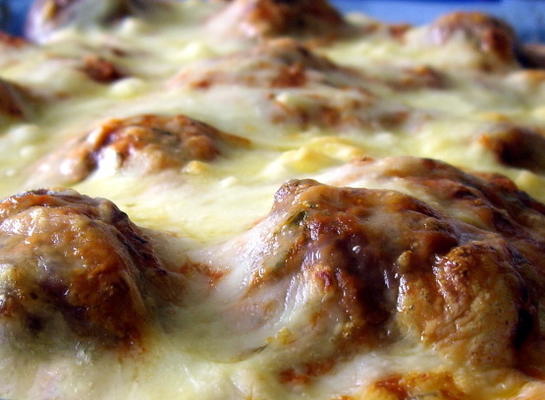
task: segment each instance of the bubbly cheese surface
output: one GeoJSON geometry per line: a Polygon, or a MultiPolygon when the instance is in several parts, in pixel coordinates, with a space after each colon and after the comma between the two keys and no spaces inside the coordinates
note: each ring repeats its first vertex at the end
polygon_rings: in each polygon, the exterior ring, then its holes
{"type": "MultiPolygon", "coordinates": [[[[442,353],[439,346],[426,344],[409,335],[391,343],[364,346],[331,356],[327,348],[336,345],[324,332],[311,334],[308,319],[330,303],[321,291],[298,276],[286,287],[281,279],[264,290],[248,290],[255,276],[268,276],[268,271],[253,271],[255,258],[241,254],[271,239],[267,230],[279,221],[267,216],[280,186],[290,179],[313,179],[328,185],[396,191],[437,207],[454,219],[478,226],[477,217],[463,208],[447,207],[432,194],[403,178],[385,179],[378,165],[361,174],[356,160],[406,155],[440,160],[466,171],[503,174],[538,201],[545,202],[545,160],[545,115],[545,74],[539,70],[527,70],[480,45],[466,32],[448,28],[390,26],[358,14],[347,16],[348,32],[320,40],[314,34],[275,34],[273,38],[248,35],[234,28],[239,10],[232,3],[191,1],[165,3],[166,8],[128,16],[101,24],[71,24],[54,30],[39,44],[8,45],[0,42],[0,81],[21,88],[24,106],[20,113],[5,113],[0,102],[0,195],[5,197],[31,189],[69,187],[87,196],[109,199],[146,233],[171,272],[184,271],[181,302],[158,313],[142,346],[125,352],[61,334],[48,339],[20,340],[0,325],[0,397],[8,399],[322,399],[326,400],[379,399],[397,400],[538,399],[545,397],[544,377],[510,366],[475,365],[442,353]],[[236,139],[214,140],[214,157],[184,156],[164,169],[160,144],[141,153],[137,143],[123,154],[116,143],[83,151],[79,144],[95,141],[105,122],[143,115],[186,115],[236,139]],[[84,179],[63,180],[78,164],[93,159],[84,179]],[[115,71],[97,63],[97,58],[113,64],[115,71]]],[[[0,264],[0,281],[14,280],[7,265],[0,264]]],[[[345,324],[332,313],[331,322],[341,332],[345,324]]]]}

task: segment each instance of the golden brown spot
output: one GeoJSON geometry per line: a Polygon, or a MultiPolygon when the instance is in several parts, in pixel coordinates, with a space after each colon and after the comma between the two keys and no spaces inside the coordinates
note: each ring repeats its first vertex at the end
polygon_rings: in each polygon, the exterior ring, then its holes
{"type": "Polygon", "coordinates": [[[295,64],[285,68],[279,75],[278,77],[271,82],[271,87],[275,88],[290,87],[300,87],[305,86],[306,80],[306,76],[304,66],[300,64],[295,64]]]}
{"type": "Polygon", "coordinates": [[[219,270],[213,269],[206,265],[198,263],[189,262],[184,264],[179,270],[180,274],[190,278],[193,275],[198,275],[205,278],[207,280],[210,287],[214,287],[226,276],[226,271],[219,270]]]}
{"type": "Polygon", "coordinates": [[[401,380],[401,376],[393,376],[388,378],[383,379],[375,383],[375,387],[388,393],[389,394],[393,395],[396,399],[401,400],[409,400],[409,394],[406,387],[405,388],[401,380]]]}
{"type": "Polygon", "coordinates": [[[432,89],[444,89],[447,85],[447,80],[444,74],[430,66],[422,65],[399,71],[396,77],[387,80],[387,83],[397,90],[411,90],[427,88],[432,89]]]}
{"type": "Polygon", "coordinates": [[[310,383],[314,379],[330,372],[333,368],[335,364],[335,360],[322,360],[320,361],[307,363],[296,369],[294,368],[289,368],[280,372],[279,377],[280,382],[284,384],[295,385],[304,385],[310,383]]]}
{"type": "Polygon", "coordinates": [[[417,374],[398,375],[394,375],[380,380],[374,383],[372,387],[366,391],[364,396],[367,396],[372,399],[377,398],[385,398],[389,400],[408,400],[424,398],[429,398],[435,400],[467,400],[468,396],[457,387],[451,376],[445,373],[415,373],[417,374]]]}

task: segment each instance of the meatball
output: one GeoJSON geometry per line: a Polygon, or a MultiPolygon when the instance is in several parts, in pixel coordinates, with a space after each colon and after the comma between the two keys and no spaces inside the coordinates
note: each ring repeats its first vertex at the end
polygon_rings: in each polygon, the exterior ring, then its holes
{"type": "Polygon", "coordinates": [[[292,1],[276,0],[236,0],[231,3],[210,22],[211,29],[218,31],[255,38],[270,37],[285,35],[332,37],[338,36],[346,27],[341,14],[330,5],[327,0],[296,0],[292,1]]]}
{"type": "Polygon", "coordinates": [[[193,160],[204,161],[211,161],[220,155],[223,146],[231,145],[246,145],[246,140],[219,131],[211,126],[182,115],[172,117],[153,115],[143,115],[124,119],[114,119],[104,122],[91,131],[64,146],[39,162],[31,179],[32,183],[46,184],[72,184],[84,180],[97,169],[130,170],[138,174],[147,174],[175,168],[181,168],[188,162],[193,160]]]}
{"type": "Polygon", "coordinates": [[[207,89],[217,85],[226,84],[265,88],[300,88],[307,87],[311,84],[323,84],[331,86],[342,87],[358,84],[361,77],[356,71],[337,65],[328,59],[313,52],[303,45],[292,39],[283,38],[269,41],[249,50],[210,60],[198,62],[183,68],[173,80],[174,85],[183,85],[201,89],[207,89]]]}
{"type": "Polygon", "coordinates": [[[103,23],[124,16],[145,11],[153,6],[153,2],[148,0],[35,0],[32,5],[27,18],[25,30],[25,36],[29,39],[36,42],[44,42],[54,32],[59,29],[69,25],[85,25],[103,23]]]}
{"type": "Polygon", "coordinates": [[[494,69],[515,63],[515,51],[516,37],[513,30],[508,24],[501,20],[491,16],[477,12],[455,12],[441,17],[432,24],[430,33],[433,41],[438,44],[443,44],[447,42],[457,35],[461,35],[473,45],[475,49],[485,56],[482,67],[485,69],[494,69]]]}
{"type": "Polygon", "coordinates": [[[268,41],[250,50],[210,60],[195,63],[184,68],[172,81],[173,87],[184,86],[199,90],[212,90],[219,85],[245,86],[262,90],[264,113],[274,123],[292,124],[304,129],[314,126],[329,128],[347,128],[354,127],[372,129],[395,129],[404,124],[409,125],[423,117],[423,113],[416,112],[401,104],[395,104],[390,101],[386,104],[368,89],[373,83],[364,75],[353,69],[338,65],[326,58],[313,52],[303,45],[291,39],[282,38],[268,41]]]}
{"type": "Polygon", "coordinates": [[[540,321],[545,285],[545,265],[542,254],[545,249],[545,206],[521,192],[506,178],[498,176],[474,176],[437,161],[407,157],[364,161],[351,166],[352,178],[365,176],[377,186],[407,188],[420,197],[390,189],[373,189],[330,186],[311,180],[292,180],[278,190],[271,213],[247,233],[224,245],[224,252],[237,251],[241,256],[233,262],[234,275],[239,274],[246,288],[240,299],[241,304],[264,302],[262,319],[274,318],[274,326],[290,328],[288,321],[306,318],[306,324],[293,333],[292,342],[307,344],[302,361],[318,356],[323,360],[331,360],[353,351],[354,346],[372,348],[407,339],[432,347],[448,358],[493,367],[515,366],[542,345],[540,321]],[[277,315],[271,311],[273,299],[263,300],[271,290],[279,300],[277,315]],[[300,304],[299,315],[295,317],[297,306],[289,302],[300,304]],[[289,318],[281,313],[290,310],[289,318]]]}
{"type": "Polygon", "coordinates": [[[16,338],[26,335],[32,339],[40,335],[56,335],[60,325],[81,339],[94,339],[99,345],[129,347],[140,343],[151,318],[153,309],[160,301],[171,301],[175,297],[174,278],[162,266],[146,236],[109,200],[89,198],[72,191],[37,190],[12,196],[0,202],[0,319],[4,332],[10,332],[16,338]]]}

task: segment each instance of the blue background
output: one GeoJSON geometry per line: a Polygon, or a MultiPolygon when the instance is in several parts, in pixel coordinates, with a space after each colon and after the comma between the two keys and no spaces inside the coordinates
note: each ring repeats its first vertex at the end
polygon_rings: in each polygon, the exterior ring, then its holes
{"type": "MultiPolygon", "coordinates": [[[[504,19],[514,26],[521,38],[526,41],[545,41],[545,0],[469,0],[463,1],[449,0],[332,0],[343,12],[360,11],[384,21],[391,22],[407,22],[415,24],[422,24],[430,21],[439,15],[449,11],[462,9],[467,10],[479,10],[496,15],[504,19]]],[[[22,22],[31,0],[0,0],[0,2],[9,7],[12,17],[0,21],[5,29],[13,33],[20,34],[22,30],[22,22]]]]}

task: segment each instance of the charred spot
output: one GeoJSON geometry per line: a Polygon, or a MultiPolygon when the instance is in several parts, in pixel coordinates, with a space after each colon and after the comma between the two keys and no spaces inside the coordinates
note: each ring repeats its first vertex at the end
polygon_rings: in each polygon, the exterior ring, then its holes
{"type": "Polygon", "coordinates": [[[29,331],[30,331],[34,334],[38,334],[39,333],[43,330],[44,326],[44,322],[40,317],[33,315],[28,315],[26,319],[26,325],[29,331]]]}
{"type": "Polygon", "coordinates": [[[520,309],[518,316],[518,321],[514,335],[513,340],[513,344],[517,349],[521,347],[527,340],[534,331],[535,333],[535,328],[536,324],[535,317],[529,310],[525,309],[520,309]]]}
{"type": "Polygon", "coordinates": [[[476,193],[475,193],[469,188],[462,186],[458,187],[456,191],[452,194],[453,198],[463,200],[473,200],[479,197],[476,193]]]}
{"type": "Polygon", "coordinates": [[[504,213],[500,211],[495,211],[495,210],[491,212],[492,218],[492,223],[496,230],[507,236],[512,236],[517,234],[518,228],[509,217],[509,216],[504,213]]]}

